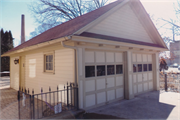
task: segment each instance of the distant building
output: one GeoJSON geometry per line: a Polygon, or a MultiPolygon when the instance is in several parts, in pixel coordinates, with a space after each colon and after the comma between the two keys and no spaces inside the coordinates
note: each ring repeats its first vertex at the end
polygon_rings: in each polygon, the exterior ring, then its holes
{"type": "Polygon", "coordinates": [[[179,41],[175,41],[170,43],[170,53],[172,57],[175,57],[174,60],[171,61],[171,64],[176,63],[178,63],[180,66],[180,39],[179,41]]]}

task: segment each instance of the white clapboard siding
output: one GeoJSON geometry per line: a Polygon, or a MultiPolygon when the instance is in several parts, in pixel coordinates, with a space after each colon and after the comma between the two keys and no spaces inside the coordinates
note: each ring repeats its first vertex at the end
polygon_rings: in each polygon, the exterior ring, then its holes
{"type": "Polygon", "coordinates": [[[30,92],[33,88],[35,90],[35,94],[40,92],[41,87],[43,87],[43,92],[47,92],[49,89],[50,86],[51,88],[51,90],[56,90],[56,89],[58,85],[59,89],[64,89],[64,85],[68,83],[66,82],[74,82],[74,51],[71,49],[59,49],[61,50],[56,50],[54,55],[55,57],[55,64],[54,62],[55,70],[55,74],[43,72],[44,65],[43,64],[43,57],[44,53],[42,52],[34,54],[26,55],[26,77],[25,84],[26,82],[26,87],[30,89],[30,92]],[[29,61],[34,61],[34,64],[33,62],[29,63],[29,61]]]}
{"type": "Polygon", "coordinates": [[[25,86],[25,71],[26,73],[25,68],[25,57],[23,55],[20,59],[20,67],[21,65],[20,69],[21,73],[20,74],[20,82],[21,80],[20,84],[22,84],[20,86],[24,88],[25,86]],[[24,65],[23,66],[23,64],[24,64],[24,65]]]}
{"type": "Polygon", "coordinates": [[[14,60],[17,59],[19,59],[19,57],[10,57],[10,87],[16,90],[19,90],[19,64],[14,64],[14,60]]]}
{"type": "Polygon", "coordinates": [[[131,8],[127,3],[126,5],[121,8],[96,25],[87,30],[86,32],[94,33],[99,34],[111,36],[122,38],[130,39],[140,41],[151,43],[153,43],[151,39],[142,25],[131,8]]]}

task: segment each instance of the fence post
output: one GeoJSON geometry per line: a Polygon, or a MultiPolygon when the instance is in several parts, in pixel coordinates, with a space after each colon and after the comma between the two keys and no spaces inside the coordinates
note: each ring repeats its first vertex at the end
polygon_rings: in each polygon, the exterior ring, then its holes
{"type": "Polygon", "coordinates": [[[71,110],[72,108],[72,83],[70,83],[70,98],[71,96],[70,100],[71,98],[71,104],[70,102],[71,106],[71,110]]]}
{"type": "Polygon", "coordinates": [[[32,104],[33,110],[33,119],[35,119],[35,112],[34,99],[34,88],[32,91],[32,102],[33,106],[32,104]]]}
{"type": "MultiPolygon", "coordinates": [[[[57,85],[57,106],[59,101],[58,100],[58,89],[59,89],[57,85]]],[[[62,101],[61,100],[61,102],[62,102],[62,101]]]]}
{"type": "Polygon", "coordinates": [[[29,87],[28,89],[29,101],[30,112],[30,116],[32,120],[32,116],[31,103],[31,96],[29,92],[29,87]]]}
{"type": "Polygon", "coordinates": [[[20,90],[18,90],[18,111],[19,113],[18,114],[20,120],[20,90]]]}
{"type": "Polygon", "coordinates": [[[43,116],[43,95],[42,97],[43,92],[43,88],[41,86],[41,101],[42,113],[42,118],[43,116]]]}
{"type": "Polygon", "coordinates": [[[68,82],[67,85],[67,105],[69,111],[69,99],[68,86],[68,82]]]}
{"type": "Polygon", "coordinates": [[[77,104],[77,110],[79,110],[79,105],[78,92],[78,84],[76,89],[77,91],[76,90],[77,94],[77,97],[76,95],[77,98],[76,97],[77,104]]]}
{"type": "Polygon", "coordinates": [[[165,90],[167,93],[167,74],[165,72],[165,90]]]}

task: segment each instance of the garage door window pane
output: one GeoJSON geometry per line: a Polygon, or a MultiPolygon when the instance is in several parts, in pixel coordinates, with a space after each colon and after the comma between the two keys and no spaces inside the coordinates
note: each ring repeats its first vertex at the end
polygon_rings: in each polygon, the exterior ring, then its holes
{"type": "Polygon", "coordinates": [[[152,64],[148,64],[149,71],[152,71],[152,64]]]}
{"type": "Polygon", "coordinates": [[[105,76],[105,65],[101,65],[103,66],[97,66],[97,76],[105,76]]]}
{"type": "Polygon", "coordinates": [[[147,64],[143,64],[143,71],[147,71],[147,64]]]}
{"type": "Polygon", "coordinates": [[[142,64],[138,64],[138,72],[142,72],[142,64]]]}
{"type": "Polygon", "coordinates": [[[133,64],[133,72],[137,72],[137,65],[135,64],[133,64]]]}
{"type": "Polygon", "coordinates": [[[114,65],[107,65],[107,75],[114,75],[114,65]]]}
{"type": "Polygon", "coordinates": [[[86,77],[95,77],[95,66],[87,66],[85,67],[86,77]]]}
{"type": "Polygon", "coordinates": [[[122,74],[123,72],[123,65],[116,65],[116,74],[122,74]]]}

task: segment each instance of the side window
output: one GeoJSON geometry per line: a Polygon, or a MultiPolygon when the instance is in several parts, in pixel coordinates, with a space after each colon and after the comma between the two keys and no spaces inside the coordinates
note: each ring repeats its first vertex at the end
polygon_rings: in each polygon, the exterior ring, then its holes
{"type": "Polygon", "coordinates": [[[133,64],[133,72],[137,72],[137,65],[135,64],[133,64]]]}
{"type": "Polygon", "coordinates": [[[152,71],[152,64],[148,64],[148,68],[150,69],[147,70],[152,71]]]}
{"type": "Polygon", "coordinates": [[[97,67],[97,76],[105,76],[106,70],[105,69],[105,65],[100,65],[98,66],[97,67]]]}
{"type": "Polygon", "coordinates": [[[142,64],[138,64],[138,72],[142,72],[142,64]]]}
{"type": "Polygon", "coordinates": [[[54,73],[54,53],[53,52],[49,52],[51,53],[44,54],[44,72],[47,72],[54,73]]]}
{"type": "Polygon", "coordinates": [[[116,65],[116,74],[123,74],[123,65],[116,65]]]}
{"type": "Polygon", "coordinates": [[[146,73],[147,69],[147,64],[143,64],[143,71],[145,71],[146,73]]]}
{"type": "Polygon", "coordinates": [[[115,74],[114,69],[114,65],[107,65],[107,75],[114,75],[115,74]]]}
{"type": "Polygon", "coordinates": [[[95,66],[85,66],[85,77],[95,77],[95,66]]]}

